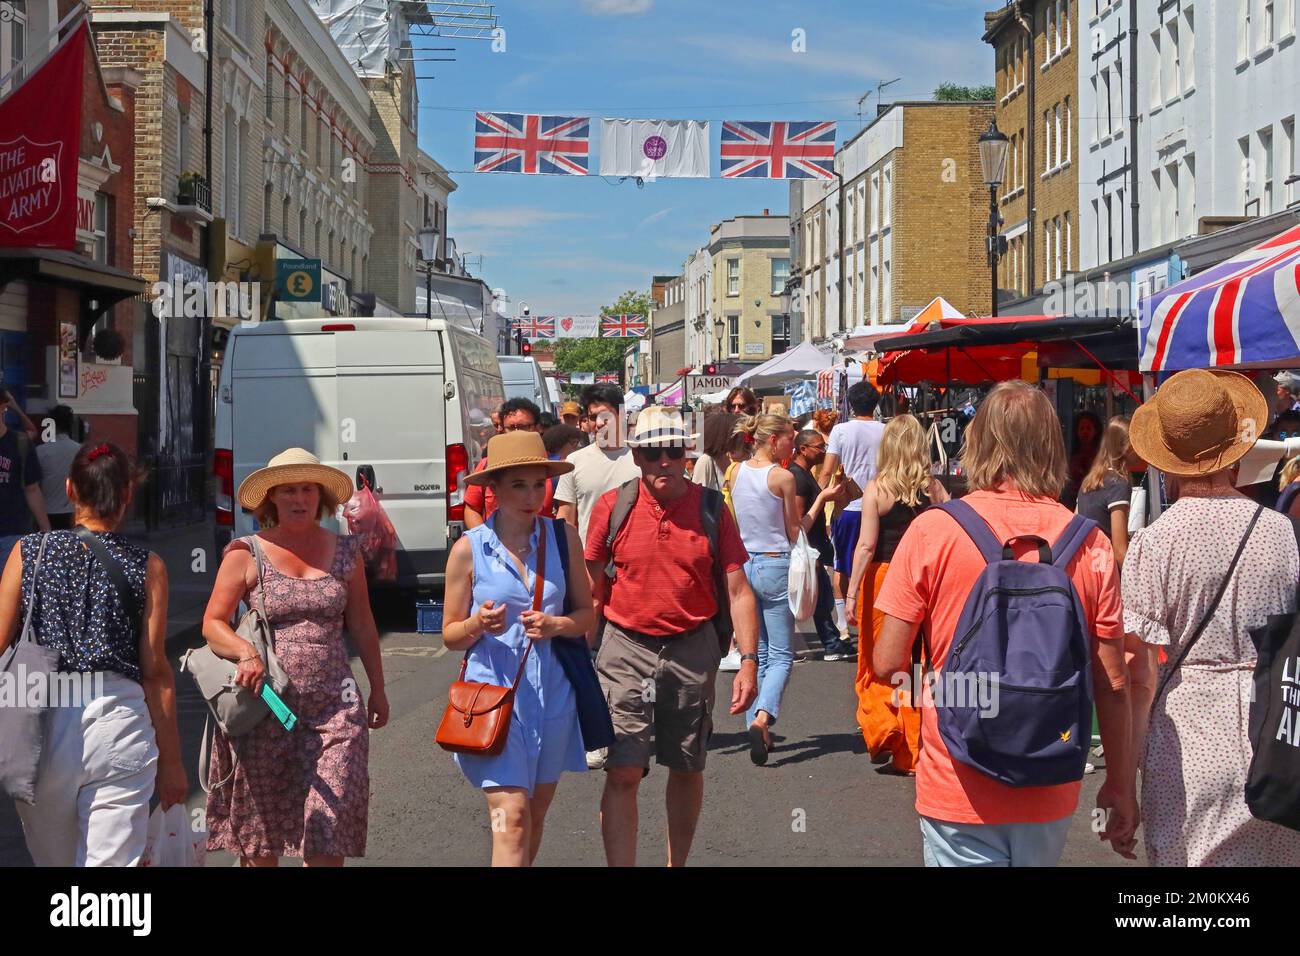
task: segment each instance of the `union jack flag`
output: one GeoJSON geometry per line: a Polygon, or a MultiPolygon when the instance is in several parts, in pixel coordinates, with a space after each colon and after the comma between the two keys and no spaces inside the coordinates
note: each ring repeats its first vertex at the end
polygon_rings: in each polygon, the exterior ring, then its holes
{"type": "Polygon", "coordinates": [[[1300,226],[1292,228],[1220,264],[1141,299],[1139,368],[1143,371],[1162,371],[1248,364],[1286,365],[1300,355],[1300,226]]]}
{"type": "Polygon", "coordinates": [[[515,320],[515,331],[529,339],[556,338],[555,317],[538,317],[526,317],[515,320]]]}
{"type": "Polygon", "coordinates": [[[825,179],[833,179],[836,130],[835,122],[724,122],[721,141],[721,169],[723,178],[825,179]]]}
{"type": "Polygon", "coordinates": [[[620,373],[600,373],[596,375],[595,381],[599,384],[618,384],[620,381],[620,373]]]}
{"type": "Polygon", "coordinates": [[[533,174],[587,175],[590,149],[590,118],[511,113],[480,113],[476,114],[475,149],[475,172],[509,172],[533,174]]]}
{"type": "Polygon", "coordinates": [[[603,315],[601,321],[601,331],[602,337],[644,337],[647,329],[645,317],[638,314],[618,314],[616,315],[603,315]]]}

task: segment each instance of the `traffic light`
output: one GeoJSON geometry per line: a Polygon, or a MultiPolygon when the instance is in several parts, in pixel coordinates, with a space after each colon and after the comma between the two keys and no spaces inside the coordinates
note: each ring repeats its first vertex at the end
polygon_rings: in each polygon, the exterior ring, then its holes
{"type": "Polygon", "coordinates": [[[711,363],[703,366],[703,374],[712,376],[717,374],[718,365],[711,363]]]}
{"type": "Polygon", "coordinates": [[[532,344],[529,340],[524,340],[521,345],[521,354],[526,356],[531,354],[532,350],[532,344]]]}

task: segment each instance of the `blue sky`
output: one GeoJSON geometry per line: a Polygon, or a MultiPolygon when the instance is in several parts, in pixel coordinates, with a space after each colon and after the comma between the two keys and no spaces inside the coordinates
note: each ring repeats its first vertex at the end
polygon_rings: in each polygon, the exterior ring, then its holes
{"type": "MultiPolygon", "coordinates": [[[[417,62],[417,75],[436,77],[420,82],[420,143],[452,173],[459,186],[450,199],[449,232],[469,256],[484,256],[480,275],[492,286],[505,288],[513,301],[527,301],[534,315],[594,313],[626,289],[648,289],[651,274],[677,274],[690,251],[707,242],[711,224],[736,215],[787,212],[787,182],[718,180],[717,144],[723,119],[838,120],[838,145],[859,131],[857,99],[882,81],[902,77],[885,92],[885,100],[926,99],[940,82],[992,83],[993,50],[981,42],[983,10],[1001,5],[994,0],[807,0],[802,4],[754,0],[524,0],[495,4],[507,49],[494,54],[487,42],[415,38],[416,44],[457,47],[455,63],[417,62]],[[661,179],[644,185],[589,177],[472,174],[474,110],[711,121],[711,179],[661,179]],[[807,52],[792,52],[792,30],[803,29],[807,52]]],[[[598,169],[599,122],[593,122],[593,171],[598,169]]],[[[874,115],[874,93],[866,109],[874,115]]]]}

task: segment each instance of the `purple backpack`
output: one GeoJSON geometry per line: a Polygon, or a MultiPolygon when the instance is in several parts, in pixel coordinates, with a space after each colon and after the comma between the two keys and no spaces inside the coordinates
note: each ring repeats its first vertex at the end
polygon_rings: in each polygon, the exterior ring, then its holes
{"type": "Polygon", "coordinates": [[[987,564],[966,600],[943,666],[930,677],[940,733],[952,758],[1012,787],[1056,785],[1082,779],[1092,724],[1091,635],[1077,591],[1065,569],[1097,524],[1076,514],[1053,546],[1037,536],[1017,536],[1002,544],[975,510],[964,501],[956,500],[940,505],[975,542],[987,564]],[[1038,542],[1039,562],[1016,561],[1011,545],[1018,539],[1038,542]]]}

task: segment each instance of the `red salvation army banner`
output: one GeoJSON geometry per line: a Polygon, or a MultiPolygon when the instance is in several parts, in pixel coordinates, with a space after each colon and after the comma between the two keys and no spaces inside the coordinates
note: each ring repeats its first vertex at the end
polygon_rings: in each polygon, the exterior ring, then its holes
{"type": "Polygon", "coordinates": [[[88,25],[84,22],[60,43],[53,54],[0,104],[0,247],[37,247],[73,250],[76,245],[76,206],[82,100],[82,77],[88,25]]]}

